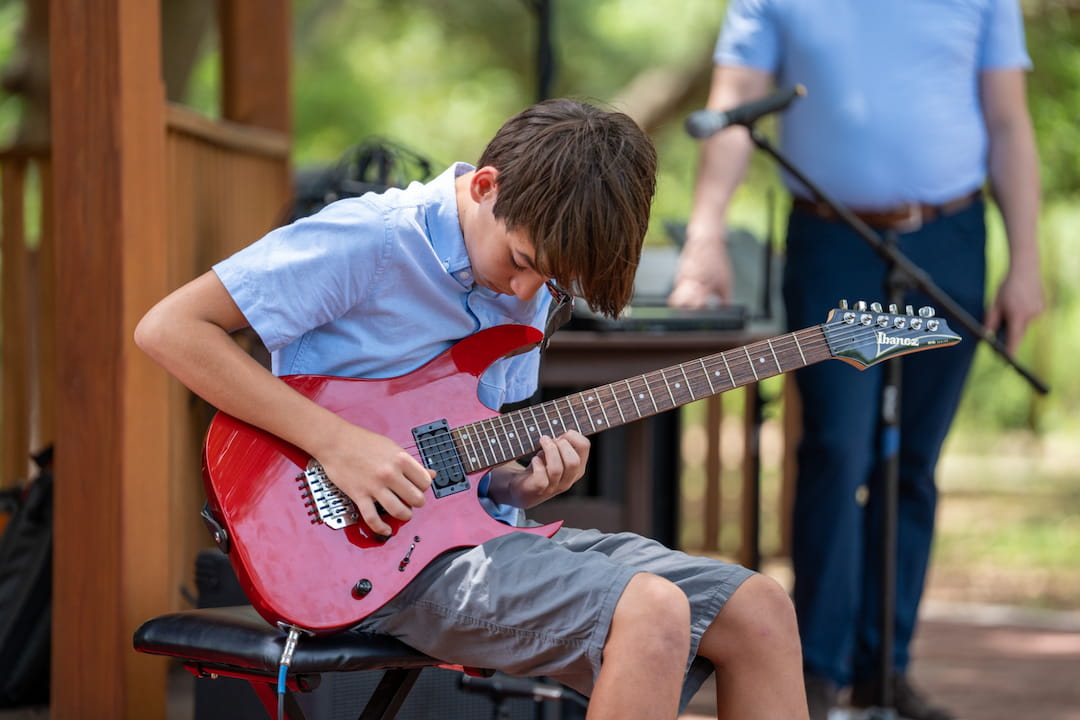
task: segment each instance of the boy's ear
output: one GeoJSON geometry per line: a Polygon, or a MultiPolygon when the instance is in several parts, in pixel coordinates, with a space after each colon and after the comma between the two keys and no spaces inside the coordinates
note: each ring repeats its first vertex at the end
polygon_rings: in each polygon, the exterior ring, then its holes
{"type": "Polygon", "coordinates": [[[478,203],[482,201],[497,191],[498,170],[494,167],[489,165],[476,169],[470,182],[470,191],[473,200],[478,203]]]}

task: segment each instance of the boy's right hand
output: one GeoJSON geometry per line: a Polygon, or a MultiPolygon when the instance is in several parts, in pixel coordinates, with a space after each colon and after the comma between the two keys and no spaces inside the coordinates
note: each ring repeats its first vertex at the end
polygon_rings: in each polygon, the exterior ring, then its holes
{"type": "Polygon", "coordinates": [[[380,516],[376,503],[391,517],[404,522],[412,518],[412,508],[424,506],[425,497],[424,493],[431,485],[435,472],[424,467],[390,438],[350,425],[343,438],[317,458],[331,481],[355,502],[362,519],[375,534],[387,536],[392,535],[392,527],[380,516]]]}

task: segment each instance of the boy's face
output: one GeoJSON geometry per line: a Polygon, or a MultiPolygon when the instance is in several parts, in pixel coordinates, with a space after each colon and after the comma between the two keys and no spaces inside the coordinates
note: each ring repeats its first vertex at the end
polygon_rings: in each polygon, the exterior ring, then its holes
{"type": "Polygon", "coordinates": [[[526,231],[508,230],[504,221],[494,217],[493,210],[497,190],[494,181],[496,170],[487,166],[476,171],[470,182],[471,195],[476,203],[470,222],[463,227],[466,246],[470,259],[475,283],[501,294],[513,295],[524,301],[531,300],[548,279],[536,269],[534,244],[526,231]]]}

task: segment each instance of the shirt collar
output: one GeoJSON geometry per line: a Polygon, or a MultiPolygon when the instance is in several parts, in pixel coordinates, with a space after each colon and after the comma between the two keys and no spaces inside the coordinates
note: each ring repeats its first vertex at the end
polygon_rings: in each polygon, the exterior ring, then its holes
{"type": "Polygon", "coordinates": [[[433,248],[445,270],[466,288],[471,287],[474,282],[470,261],[466,248],[458,214],[455,182],[458,177],[475,169],[470,164],[458,162],[448,168],[427,186],[426,204],[427,222],[433,248]]]}

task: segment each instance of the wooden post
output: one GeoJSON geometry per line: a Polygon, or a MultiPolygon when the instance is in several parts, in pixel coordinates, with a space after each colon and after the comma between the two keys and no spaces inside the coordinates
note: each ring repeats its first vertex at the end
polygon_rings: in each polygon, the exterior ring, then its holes
{"type": "Polygon", "coordinates": [[[3,410],[3,460],[0,472],[0,488],[11,487],[27,477],[31,421],[31,337],[28,317],[30,310],[29,266],[24,217],[24,207],[27,160],[25,156],[12,155],[4,159],[0,181],[2,196],[2,269],[0,273],[4,295],[2,314],[3,410]]]}
{"type": "Polygon", "coordinates": [[[290,16],[288,0],[220,0],[219,18],[222,59],[222,116],[228,120],[289,133],[292,126],[291,116],[290,67],[291,46],[289,29],[290,16]]]}
{"type": "Polygon", "coordinates": [[[703,548],[706,553],[718,553],[721,549],[720,540],[722,509],[722,474],[723,470],[722,459],[722,425],[723,403],[721,395],[714,395],[706,400],[706,447],[705,482],[704,537],[703,548]]]}
{"type": "Polygon", "coordinates": [[[167,607],[170,591],[168,569],[168,458],[165,375],[132,344],[133,326],[151,304],[165,294],[165,104],[161,77],[159,3],[139,0],[50,0],[52,132],[56,254],[57,343],[56,486],[52,654],[51,720],[94,718],[164,718],[166,661],[134,653],[131,646],[132,631],[142,621],[167,607]]]}

